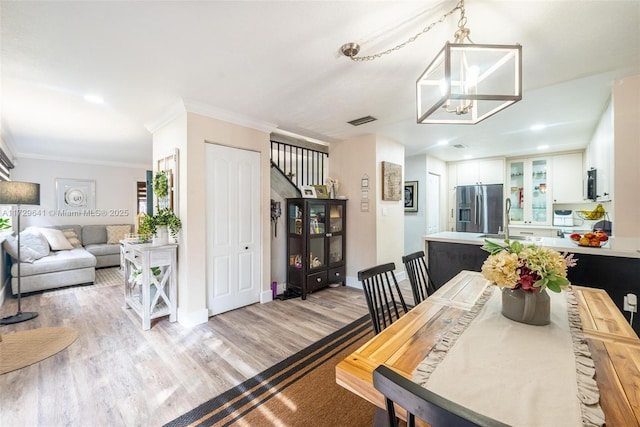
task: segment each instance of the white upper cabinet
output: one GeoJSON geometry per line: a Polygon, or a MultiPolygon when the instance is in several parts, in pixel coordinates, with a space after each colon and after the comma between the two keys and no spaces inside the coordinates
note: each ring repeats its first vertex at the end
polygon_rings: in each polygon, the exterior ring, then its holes
{"type": "Polygon", "coordinates": [[[505,159],[481,159],[479,160],[473,160],[456,162],[456,185],[497,184],[504,184],[505,159]]]}
{"type": "MultiPolygon", "coordinates": [[[[598,201],[608,201],[612,199],[611,177],[613,172],[613,152],[614,148],[613,113],[611,102],[607,108],[604,112],[589,145],[586,154],[586,170],[596,169],[596,192],[598,201]]],[[[584,171],[582,176],[586,176],[586,171],[584,171]]]]}
{"type": "Polygon", "coordinates": [[[511,199],[510,222],[517,224],[550,225],[552,217],[552,205],[549,201],[551,191],[549,191],[549,180],[551,176],[548,158],[525,158],[509,161],[509,180],[507,186],[507,195],[511,199]]]}
{"type": "Polygon", "coordinates": [[[584,168],[583,157],[582,153],[566,153],[552,156],[551,160],[552,164],[552,184],[551,189],[552,193],[553,203],[583,203],[585,198],[584,191],[584,179],[586,175],[584,168]]]}

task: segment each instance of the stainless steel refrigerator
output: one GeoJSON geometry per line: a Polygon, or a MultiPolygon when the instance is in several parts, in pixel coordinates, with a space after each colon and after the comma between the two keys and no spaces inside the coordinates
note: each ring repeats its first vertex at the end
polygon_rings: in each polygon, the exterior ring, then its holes
{"type": "Polygon", "coordinates": [[[503,224],[503,184],[494,184],[492,185],[479,185],[457,186],[456,191],[456,231],[461,232],[490,233],[495,234],[503,224]]]}

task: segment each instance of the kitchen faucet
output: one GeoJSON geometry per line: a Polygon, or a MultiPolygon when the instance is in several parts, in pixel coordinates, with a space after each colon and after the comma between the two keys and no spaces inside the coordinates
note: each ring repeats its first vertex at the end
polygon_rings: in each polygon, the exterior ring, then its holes
{"type": "Polygon", "coordinates": [[[504,232],[505,236],[505,240],[509,240],[509,228],[510,218],[511,200],[510,198],[506,198],[505,205],[505,218],[504,222],[505,222],[504,232]]]}

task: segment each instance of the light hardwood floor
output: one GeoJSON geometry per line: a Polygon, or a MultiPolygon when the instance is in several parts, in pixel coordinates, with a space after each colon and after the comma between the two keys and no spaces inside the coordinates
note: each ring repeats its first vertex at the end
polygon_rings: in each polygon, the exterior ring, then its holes
{"type": "MultiPolygon", "coordinates": [[[[130,310],[123,310],[123,292],[120,286],[99,288],[79,287],[71,291],[35,294],[22,298],[22,310],[40,312],[35,320],[0,328],[0,334],[40,327],[65,326],[76,328],[79,332],[78,340],[65,350],[37,364],[0,376],[0,426],[159,426],[177,417],[291,355],[345,325],[368,313],[362,290],[346,287],[328,288],[312,294],[304,302],[300,298],[253,305],[209,318],[207,323],[191,328],[169,322],[167,317],[152,321],[152,329],[142,331],[140,318],[130,310]]],[[[15,313],[16,299],[8,298],[0,310],[1,317],[15,313]]],[[[401,283],[407,302],[412,302],[407,281],[401,283]]]]}

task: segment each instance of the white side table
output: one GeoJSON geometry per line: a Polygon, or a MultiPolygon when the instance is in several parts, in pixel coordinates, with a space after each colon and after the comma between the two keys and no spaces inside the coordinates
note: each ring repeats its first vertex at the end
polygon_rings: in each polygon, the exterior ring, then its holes
{"type": "Polygon", "coordinates": [[[154,246],[150,244],[137,244],[124,242],[122,247],[124,260],[124,294],[125,308],[131,308],[141,317],[143,330],[149,330],[151,319],[169,315],[169,322],[176,322],[177,316],[177,244],[172,244],[161,246],[154,246]],[[136,279],[132,280],[133,272],[137,274],[136,279]]]}

